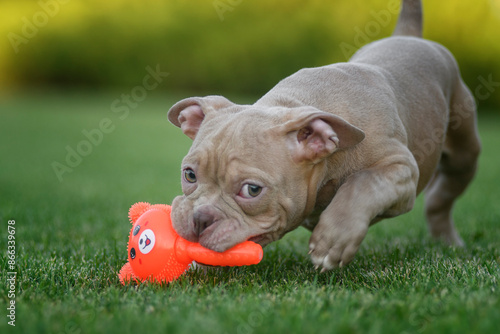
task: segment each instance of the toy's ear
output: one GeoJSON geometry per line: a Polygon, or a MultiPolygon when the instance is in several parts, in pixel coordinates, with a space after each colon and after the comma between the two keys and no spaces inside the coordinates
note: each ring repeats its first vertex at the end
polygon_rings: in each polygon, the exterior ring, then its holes
{"type": "Polygon", "coordinates": [[[339,116],[324,112],[311,107],[305,108],[298,108],[292,111],[293,115],[292,119],[283,125],[285,135],[287,136],[287,144],[294,161],[299,163],[304,162],[317,163],[332,154],[337,150],[350,148],[358,144],[364,139],[365,135],[363,131],[349,123],[339,116]]]}
{"type": "Polygon", "coordinates": [[[131,206],[129,210],[129,218],[132,224],[134,224],[141,215],[148,210],[151,206],[151,204],[146,202],[138,202],[131,206]]]}
{"type": "Polygon", "coordinates": [[[205,97],[193,97],[182,100],[175,104],[168,112],[168,118],[170,122],[176,126],[181,128],[184,134],[186,134],[189,138],[194,139],[206,115],[218,109],[226,108],[235,105],[233,103],[224,97],[220,96],[209,96],[205,97]]]}

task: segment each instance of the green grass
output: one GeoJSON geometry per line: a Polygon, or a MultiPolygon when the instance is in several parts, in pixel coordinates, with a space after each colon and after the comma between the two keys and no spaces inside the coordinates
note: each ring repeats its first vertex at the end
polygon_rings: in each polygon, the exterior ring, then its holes
{"type": "Polygon", "coordinates": [[[111,102],[121,95],[83,95],[67,93],[64,97],[56,95],[22,95],[4,99],[0,104],[0,200],[0,262],[3,268],[0,283],[0,333],[240,333],[497,333],[500,325],[500,266],[500,215],[498,177],[500,162],[498,151],[500,116],[491,112],[480,115],[480,128],[484,149],[477,178],[455,208],[456,224],[467,245],[465,249],[448,248],[429,239],[423,217],[421,197],[412,213],[372,226],[354,262],[345,268],[321,274],[315,271],[307,256],[309,232],[299,229],[266,248],[263,261],[257,266],[192,271],[168,286],[145,285],[122,287],[116,273],[126,261],[126,241],[130,226],[126,217],[129,206],[138,201],[169,204],[180,191],[180,163],[191,142],[166,121],[166,112],[176,99],[172,97],[150,96],[121,121],[110,109],[111,102]],[[67,145],[74,148],[85,138],[81,131],[96,128],[103,118],[109,118],[115,127],[71,173],[63,174],[61,183],[50,165],[55,161],[64,163],[67,145]],[[7,223],[11,218],[16,220],[16,328],[9,326],[6,307],[10,300],[7,294],[7,223]]]}

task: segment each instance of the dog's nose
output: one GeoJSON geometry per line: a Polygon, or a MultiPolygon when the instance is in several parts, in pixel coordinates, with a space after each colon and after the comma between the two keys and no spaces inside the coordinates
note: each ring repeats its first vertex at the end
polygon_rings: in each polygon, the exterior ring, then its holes
{"type": "Polygon", "coordinates": [[[215,218],[213,212],[207,208],[203,208],[196,211],[193,216],[194,226],[195,232],[198,236],[207,228],[215,222],[215,218]]]}

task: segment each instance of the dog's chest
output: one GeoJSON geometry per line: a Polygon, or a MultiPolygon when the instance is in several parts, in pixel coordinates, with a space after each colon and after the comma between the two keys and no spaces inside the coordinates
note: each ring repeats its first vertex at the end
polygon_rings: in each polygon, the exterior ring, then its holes
{"type": "Polygon", "coordinates": [[[313,210],[306,218],[301,225],[306,228],[312,231],[318,222],[321,214],[330,203],[337,191],[341,184],[340,180],[331,180],[321,187],[317,194],[316,203],[313,210]]]}

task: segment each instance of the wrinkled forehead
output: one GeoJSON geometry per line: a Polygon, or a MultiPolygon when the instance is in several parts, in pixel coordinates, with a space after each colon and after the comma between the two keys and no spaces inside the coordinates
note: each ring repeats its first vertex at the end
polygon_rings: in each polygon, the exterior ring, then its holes
{"type": "Polygon", "coordinates": [[[218,147],[223,148],[227,146],[243,149],[250,151],[253,145],[269,143],[276,134],[274,130],[279,121],[277,121],[276,116],[271,112],[266,110],[252,109],[245,109],[234,112],[229,111],[215,112],[206,116],[193,143],[194,147],[209,145],[216,148],[218,147]]]}
{"type": "Polygon", "coordinates": [[[276,129],[280,123],[276,116],[267,111],[255,110],[251,109],[234,113],[216,113],[205,118],[195,139],[185,162],[198,164],[202,163],[217,164],[219,169],[239,161],[245,165],[267,166],[268,162],[280,158],[277,156],[284,153],[281,148],[283,140],[276,129]]]}

